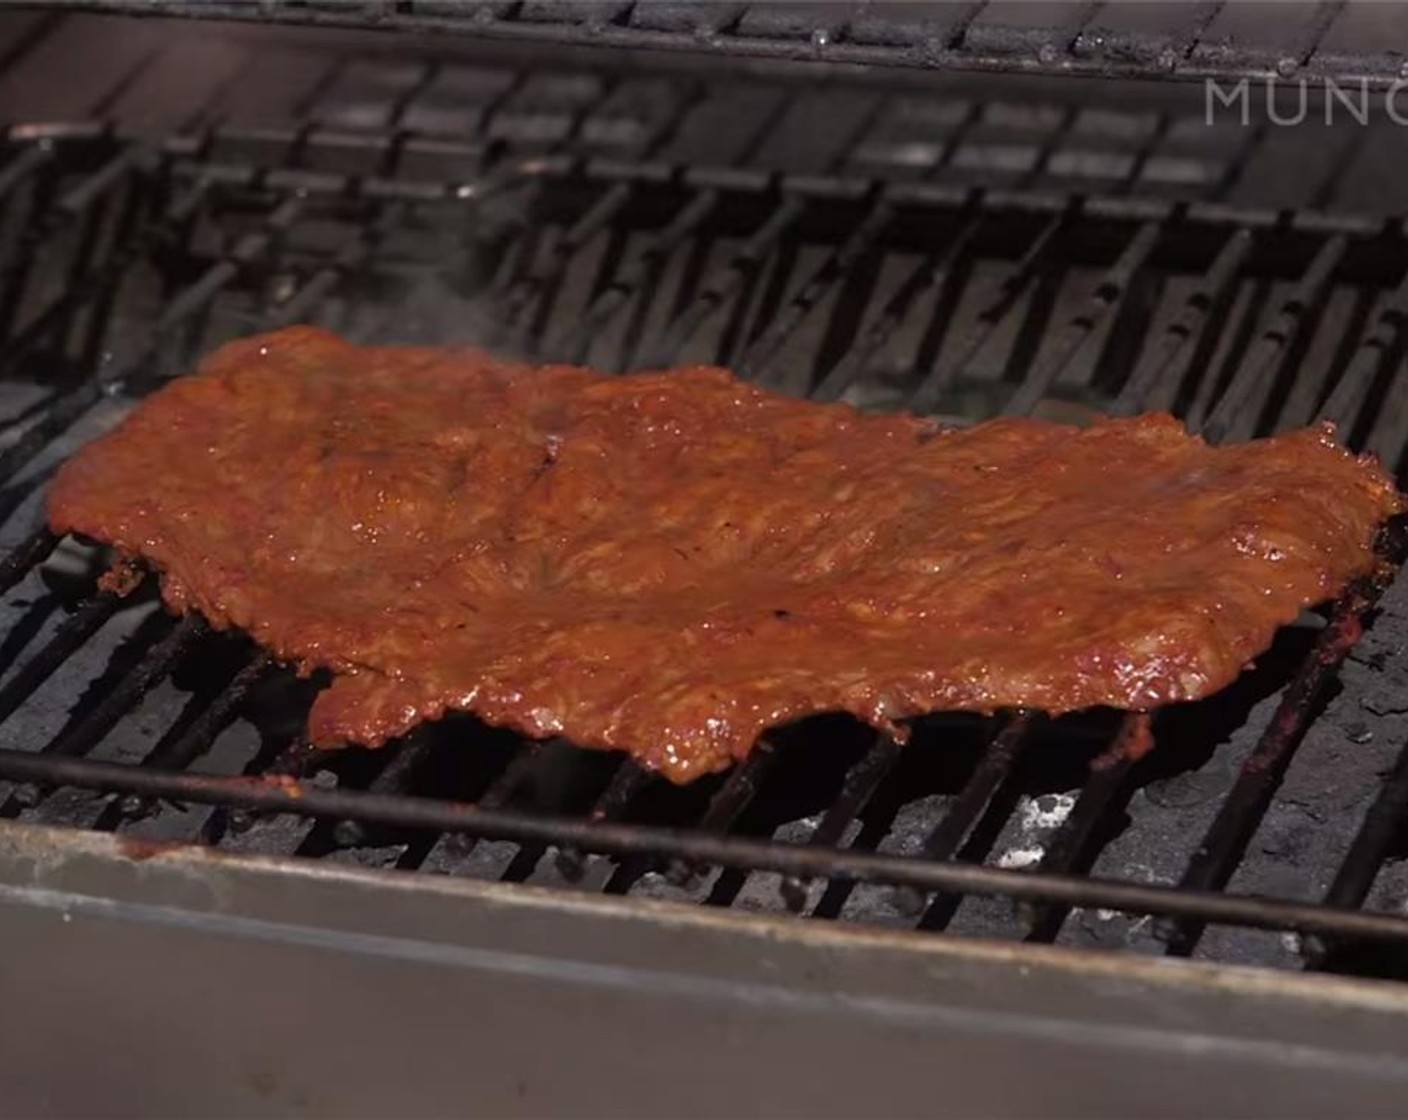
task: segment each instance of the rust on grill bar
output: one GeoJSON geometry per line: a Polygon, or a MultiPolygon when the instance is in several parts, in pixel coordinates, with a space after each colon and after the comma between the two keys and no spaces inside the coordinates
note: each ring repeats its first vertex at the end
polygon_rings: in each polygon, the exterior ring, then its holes
{"type": "MultiPolygon", "coordinates": [[[[1268,728],[1246,761],[1208,831],[1197,848],[1179,885],[1186,890],[1215,890],[1227,885],[1308,727],[1323,689],[1362,633],[1364,615],[1376,601],[1402,558],[1402,541],[1388,539],[1398,534],[1386,534],[1380,550],[1384,559],[1379,574],[1353,587],[1337,604],[1309,654],[1284,693],[1268,728]]],[[[1196,920],[1167,923],[1160,929],[1171,955],[1182,956],[1192,953],[1203,928],[1196,920]]]]}
{"type": "Polygon", "coordinates": [[[24,752],[0,749],[0,778],[32,782],[49,780],[86,789],[139,792],[152,796],[306,816],[347,817],[382,824],[547,844],[565,840],[590,851],[667,857],[802,876],[840,878],[1065,904],[1091,906],[1241,924],[1257,928],[1408,943],[1408,918],[1257,897],[1139,885],[1075,876],[1043,876],[960,863],[941,863],[868,853],[834,852],[700,832],[586,823],[473,805],[310,788],[286,777],[234,778],[192,773],[168,773],[79,758],[54,758],[51,765],[24,752]]]}

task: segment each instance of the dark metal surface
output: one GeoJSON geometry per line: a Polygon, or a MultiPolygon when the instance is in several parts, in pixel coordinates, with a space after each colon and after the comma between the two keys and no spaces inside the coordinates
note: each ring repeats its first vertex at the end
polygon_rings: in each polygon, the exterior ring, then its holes
{"type": "MultiPolygon", "coordinates": [[[[306,788],[293,779],[221,777],[198,773],[173,773],[83,759],[55,758],[0,750],[0,775],[12,781],[46,782],[103,792],[134,792],[175,801],[241,807],[327,819],[353,819],[367,823],[521,842],[556,844],[621,856],[669,857],[801,877],[888,884],[1070,906],[1105,907],[1131,913],[1238,924],[1257,929],[1357,938],[1408,945],[1408,918],[1226,893],[1112,882],[1079,875],[1025,873],[999,868],[759,842],[713,834],[711,829],[682,830],[592,822],[502,809],[494,805],[306,788]]],[[[466,855],[473,849],[459,847],[457,854],[466,855]]]]}
{"type": "MultiPolygon", "coordinates": [[[[316,321],[361,340],[477,343],[614,370],[674,362],[724,362],[785,393],[936,412],[958,423],[1006,412],[1081,419],[1101,409],[1169,408],[1221,438],[1247,438],[1333,415],[1351,447],[1371,447],[1403,471],[1408,412],[1391,406],[1403,394],[1405,242],[1401,215],[1327,203],[1357,189],[1348,180],[1308,188],[1297,211],[1257,202],[1238,169],[1263,165],[1256,128],[1220,154],[1180,109],[978,98],[979,87],[935,93],[563,68],[350,58],[330,66],[304,99],[304,124],[241,125],[242,83],[188,114],[201,128],[134,139],[103,125],[13,124],[0,148],[0,282],[13,298],[0,329],[0,542],[13,550],[0,567],[0,815],[158,839],[331,860],[965,934],[1168,952],[1228,960],[1299,967],[1303,947],[1317,966],[1395,974],[1356,946],[1399,954],[1408,928],[1394,875],[1401,779],[1384,784],[1408,730],[1397,695],[1408,623],[1408,588],[1390,589],[1358,660],[1337,637],[1370,606],[1356,591],[1315,645],[1309,626],[1290,629],[1257,669],[1216,700],[1160,714],[1150,754],[1127,751],[1136,729],[1100,713],[1074,719],[933,717],[904,746],[830,717],[787,728],[735,774],[678,790],[620,761],[449,719],[384,752],[312,753],[298,739],[312,690],[238,640],[164,620],[149,589],[120,602],[93,587],[105,558],[37,529],[42,485],[56,462],[218,341],[287,322],[316,321]]],[[[1092,49],[1080,18],[1122,19],[1120,6],[1054,5],[1024,41],[1092,49]]],[[[988,50],[1001,48],[999,16],[1024,5],[964,16],[988,50]]],[[[795,11],[752,12],[748,26],[796,35],[795,11]]],[[[151,72],[134,63],[127,90],[142,90],[151,72]]]]}
{"type": "MultiPolygon", "coordinates": [[[[1073,297],[1095,300],[1071,318],[1069,334],[1055,333],[1051,358],[1029,355],[1027,372],[1011,367],[988,391],[1017,386],[1005,409],[1060,408],[1062,398],[1049,395],[1108,313],[1118,319],[1119,298],[1151,267],[1199,270],[1198,253],[1214,272],[1222,266],[1230,225],[1236,238],[1259,237],[1266,267],[1310,270],[1298,283],[1298,310],[1324,297],[1336,269],[1357,263],[1356,282],[1398,283],[1391,266],[1380,265],[1382,232],[1331,218],[1318,236],[1313,216],[1280,248],[1292,255],[1282,264],[1276,252],[1281,235],[1268,215],[1217,208],[1181,207],[1176,219],[1185,247],[1203,243],[1188,261],[1159,257],[1161,223],[1138,209],[1127,237],[1119,232],[1132,218],[1116,200],[1087,199],[1077,211],[1040,196],[989,196],[976,210],[970,198],[894,186],[883,190],[883,203],[841,179],[805,178],[777,183],[744,177],[686,188],[652,175],[648,165],[619,160],[597,166],[534,157],[486,169],[466,184],[386,178],[362,181],[334,175],[286,177],[191,159],[199,148],[180,141],[124,163],[86,150],[116,142],[101,138],[61,142],[74,158],[91,160],[96,174],[64,197],[96,200],[131,179],[131,190],[170,191],[167,211],[184,223],[189,199],[217,224],[225,204],[242,217],[243,231],[175,286],[152,326],[140,324],[131,355],[55,394],[20,436],[11,472],[26,468],[32,450],[86,420],[103,401],[94,387],[138,389],[155,384],[148,367],[161,348],[220,305],[226,291],[283,289],[279,303],[303,301],[313,314],[359,278],[346,267],[323,264],[320,252],[363,269],[418,216],[410,203],[479,215],[497,199],[512,201],[525,191],[548,224],[540,227],[520,210],[501,218],[504,243],[470,248],[499,258],[483,295],[472,296],[483,332],[535,349],[559,314],[545,312],[556,300],[586,299],[598,331],[572,344],[587,361],[631,365],[630,348],[669,361],[687,356],[715,320],[725,327],[716,360],[746,352],[752,375],[804,392],[826,382],[828,369],[848,362],[848,343],[839,336],[809,333],[820,309],[861,273],[875,274],[878,258],[907,244],[908,231],[958,222],[969,267],[997,268],[988,281],[997,302],[978,302],[963,360],[935,394],[932,379],[919,376],[916,384],[953,413],[964,408],[956,394],[975,391],[975,362],[1024,304],[1012,294],[1049,280],[1046,247],[1070,247],[1079,228],[1086,244],[1108,244],[1112,263],[1071,284],[1073,297]],[[676,243],[705,235],[722,239],[715,266],[702,268],[692,300],[655,325],[656,341],[640,334],[612,337],[611,328],[632,309],[640,322],[647,269],[672,263],[676,243]],[[631,228],[642,216],[665,234],[641,228],[640,257],[607,248],[625,278],[617,287],[598,273],[595,289],[569,296],[571,277],[596,246],[632,240],[631,228]],[[279,282],[273,253],[294,254],[302,223],[332,219],[349,231],[304,259],[292,258],[292,280],[279,282]],[[791,297],[779,277],[760,285],[760,270],[780,264],[779,248],[800,237],[790,250],[798,276],[791,297]],[[1035,223],[1038,248],[1006,247],[1006,226],[1015,220],[1035,223]],[[799,259],[803,244],[819,235],[834,246],[810,268],[799,259]],[[730,304],[735,316],[749,306],[757,317],[752,342],[743,323],[728,328],[730,304]],[[372,244],[360,231],[393,206],[372,244]],[[818,349],[808,363],[796,344],[810,335],[818,349]],[[562,236],[542,244],[559,211],[562,236]],[[607,358],[601,345],[629,347],[607,358]],[[366,246],[349,258],[347,245],[366,246]],[[493,191],[474,189],[492,180],[493,191]]],[[[689,831],[663,831],[646,819],[633,822],[634,806],[664,792],[627,767],[582,806],[586,819],[533,809],[517,796],[525,788],[540,791],[563,764],[558,752],[533,746],[517,752],[471,803],[425,799],[423,783],[444,761],[446,748],[427,739],[356,765],[341,778],[348,791],[311,787],[308,780],[334,760],[292,745],[242,767],[254,780],[170,773],[171,766],[197,764],[214,749],[224,726],[238,718],[265,666],[256,662],[239,669],[188,717],[189,728],[146,752],[138,767],[94,759],[109,731],[202,635],[188,626],[148,640],[147,649],[42,750],[0,752],[0,775],[18,784],[10,796],[10,811],[48,810],[63,786],[118,794],[109,828],[151,812],[162,799],[215,805],[241,831],[258,825],[248,810],[287,810],[338,825],[328,833],[312,832],[299,850],[365,846],[388,829],[468,834],[469,841],[448,846],[458,862],[476,858],[475,837],[560,846],[574,875],[584,854],[607,852],[638,860],[618,889],[628,889],[659,861],[679,860],[665,883],[683,890],[708,866],[783,873],[789,905],[806,910],[807,883],[880,882],[941,891],[920,922],[927,928],[946,927],[965,895],[987,892],[1041,903],[1028,936],[1046,940],[1059,936],[1068,906],[1115,909],[1343,937],[1401,938],[1408,925],[1403,919],[1307,906],[1290,900],[1264,900],[1080,877],[1092,860],[1091,847],[1132,782],[1132,761],[1099,767],[1035,873],[976,867],[954,860],[1014,776],[1031,721],[1017,719],[996,736],[916,859],[845,851],[846,836],[887,787],[895,797],[906,752],[892,743],[861,750],[839,781],[834,802],[801,846],[716,835],[757,826],[748,822],[778,765],[795,781],[797,744],[763,752],[721,783],[689,831]]],[[[115,602],[100,597],[65,621],[3,687],[7,708],[19,709],[111,616],[115,602]]],[[[1266,744],[1304,732],[1318,688],[1294,683],[1266,744]]],[[[403,325],[428,311],[433,331],[444,323],[443,293],[425,303],[427,275],[409,258],[403,325]]],[[[1244,841],[1265,813],[1269,792],[1245,799],[1234,789],[1223,811],[1244,841]]],[[[42,560],[51,541],[32,537],[19,544],[12,568],[42,560]]],[[[1237,847],[1216,842],[1223,868],[1208,885],[1221,887],[1240,856],[1237,847]]],[[[1312,649],[1304,671],[1319,683],[1334,664],[1312,649]]],[[[874,391],[872,370],[852,364],[858,375],[853,390],[874,391]]],[[[117,272],[145,265],[142,255],[128,250],[117,272]]],[[[159,212],[145,228],[147,237],[164,240],[159,212]]],[[[279,304],[254,314],[255,321],[279,319],[279,304]]],[[[1345,618],[1358,618],[1367,604],[1350,600],[1345,618]]],[[[198,830],[210,840],[227,834],[222,826],[198,830]]],[[[531,874],[537,859],[519,858],[522,873],[531,874]]],[[[1214,279],[1203,286],[1224,293],[1230,284],[1214,279]]],[[[111,260],[81,267],[113,269],[111,260]]],[[[891,303],[881,313],[895,319],[891,303]]]]}
{"type": "Polygon", "coordinates": [[[1408,1082],[1407,1005],[1400,986],[1153,961],[851,928],[438,877],[417,880],[323,862],[257,859],[0,822],[0,914],[10,951],[30,967],[4,970],[0,992],[12,1012],[0,1022],[6,1110],[20,1116],[440,1116],[471,1111],[508,1116],[908,1116],[933,1110],[934,1085],[943,1085],[944,1114],[959,1116],[1398,1116],[1408,1082]],[[328,1022],[359,1023],[376,1007],[378,1060],[348,1061],[349,1040],[328,1022]],[[192,1006],[220,1008],[192,1030],[192,1006]],[[1019,1054],[1022,1076],[992,1076],[1019,1054]],[[65,1076],[81,1054],[86,1076],[65,1076]]]}
{"type": "Polygon", "coordinates": [[[421,31],[548,44],[698,52],[709,55],[934,69],[970,69],[1079,75],[1284,80],[1294,77],[1389,86],[1401,76],[1403,24],[1390,4],[1361,0],[1267,2],[1251,0],[1176,3],[1121,0],[1107,3],[1049,0],[1039,2],[926,0],[895,2],[732,3],[643,0],[602,3],[512,3],[415,0],[330,4],[269,0],[258,5],[214,0],[181,0],[154,5],[144,0],[86,0],[84,7],[99,11],[421,31]]]}

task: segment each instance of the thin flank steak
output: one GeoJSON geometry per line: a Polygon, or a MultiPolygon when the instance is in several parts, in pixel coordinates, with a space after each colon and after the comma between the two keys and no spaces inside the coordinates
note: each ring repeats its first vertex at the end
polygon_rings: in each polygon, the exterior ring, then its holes
{"type": "Polygon", "coordinates": [[[844,710],[882,728],[930,710],[1024,708],[1056,713],[1099,706],[1141,711],[1206,696],[1230,683],[1286,622],[1373,570],[1376,530],[1402,507],[1394,482],[1373,460],[1340,450],[1326,426],[1236,446],[1210,447],[1166,414],[1106,420],[1084,429],[1033,420],[1000,420],[952,431],[923,418],[805,402],[762,391],[717,368],[612,376],[570,367],[528,368],[473,351],[353,346],[322,330],[298,327],[226,345],[64,466],[48,495],[52,528],[91,536],[159,569],[167,605],[243,631],[302,671],[324,666],[336,675],[309,715],[313,743],[378,745],[452,709],[535,736],[560,735],[582,746],[619,749],[680,782],[723,768],[747,754],[765,729],[814,712],[844,710]]]}

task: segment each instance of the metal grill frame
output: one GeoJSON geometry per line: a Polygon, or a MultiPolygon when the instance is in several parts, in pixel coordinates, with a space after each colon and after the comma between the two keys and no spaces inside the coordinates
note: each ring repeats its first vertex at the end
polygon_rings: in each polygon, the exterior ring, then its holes
{"type": "Polygon", "coordinates": [[[1404,990],[1398,985],[1135,958],[848,927],[443,877],[408,877],[315,861],[243,857],[0,822],[0,915],[11,950],[30,967],[10,970],[2,986],[16,1013],[0,1021],[0,1052],[15,1060],[5,1097],[15,1110],[87,1115],[135,1100],[151,1115],[154,1102],[216,1102],[244,1116],[282,1115],[309,1105],[341,1115],[439,1115],[471,1108],[503,1115],[573,1115],[603,1101],[614,1114],[647,1117],[677,1111],[682,1100],[711,1115],[755,1108],[772,1116],[911,1115],[932,1105],[939,1083],[945,1107],[963,1115],[1117,1117],[1145,1110],[1153,1092],[1173,1115],[1215,1114],[1234,1100],[1244,1116],[1397,1116],[1408,1077],[1404,990]],[[348,1038],[327,1023],[362,1023],[370,1006],[384,1034],[376,1060],[347,1061],[348,1038]],[[58,1070],[98,1052],[81,1077],[57,1077],[58,1070]],[[1022,1076],[996,1076],[1017,1054],[1022,1076]],[[192,1007],[219,1009],[193,1028],[192,1007]]]}
{"type": "MultiPolygon", "coordinates": [[[[1093,826],[1118,800],[1130,772],[1127,763],[1095,770],[1061,835],[1035,873],[972,865],[954,858],[1021,748],[1029,720],[1007,725],[918,858],[830,848],[896,762],[895,747],[883,739],[851,769],[840,795],[806,846],[726,835],[771,765],[771,753],[759,750],[723,784],[694,830],[660,829],[617,821],[644,779],[624,766],[587,819],[554,819],[504,805],[514,786],[539,763],[538,748],[529,745],[474,806],[405,795],[414,746],[394,756],[367,790],[324,790],[300,781],[317,760],[298,749],[234,779],[183,771],[236,713],[245,688],[268,666],[257,662],[237,676],[182,739],[136,767],[85,758],[116,720],[168,671],[201,627],[190,619],[158,644],[80,726],[39,752],[0,750],[0,777],[21,783],[11,796],[20,808],[38,805],[58,786],[118,793],[116,817],[135,815],[161,797],[218,805],[227,824],[252,811],[314,816],[354,840],[359,830],[376,824],[557,847],[567,867],[584,851],[672,861],[680,878],[701,864],[780,872],[793,890],[812,879],[882,882],[941,896],[924,914],[927,928],[943,928],[942,897],[984,893],[1033,903],[1031,937],[1049,941],[1072,905],[1163,916],[1173,953],[1187,953],[1205,922],[1229,923],[1303,934],[1310,953],[1368,938],[1396,946],[1408,940],[1408,919],[1359,910],[1367,884],[1394,838],[1387,826],[1408,800],[1408,783],[1389,782],[1345,862],[1327,906],[1245,896],[1221,891],[1300,739],[1317,698],[1377,589],[1365,586],[1348,595],[1283,698],[1283,711],[1228,797],[1203,850],[1178,888],[1097,880],[1078,873],[1093,826]]],[[[98,128],[13,129],[10,140],[23,149],[0,169],[0,195],[39,172],[69,144],[109,145],[92,174],[60,198],[35,237],[86,217],[90,208],[162,167],[179,190],[165,200],[161,225],[182,224],[213,190],[256,187],[277,194],[262,220],[197,277],[169,296],[148,340],[117,366],[65,390],[0,457],[0,482],[13,483],[36,453],[112,390],[151,388],[146,369],[165,341],[178,336],[245,267],[272,250],[303,209],[320,197],[366,200],[379,211],[339,253],[268,311],[266,326],[296,320],[355,274],[405,206],[420,201],[480,202],[517,186],[571,181],[599,191],[548,269],[505,275],[501,295],[508,305],[524,308],[579,246],[626,204],[632,190],[674,180],[679,171],[643,160],[584,161],[568,154],[496,159],[487,148],[469,146],[463,154],[483,161],[482,173],[469,181],[422,181],[210,162],[204,155],[223,140],[219,133],[146,145],[114,141],[98,128]]],[[[875,185],[832,176],[775,177],[730,169],[687,169],[689,190],[705,201],[723,191],[753,191],[774,200],[775,210],[705,294],[736,282],[811,201],[851,201],[861,218],[828,265],[742,357],[741,366],[756,377],[816,303],[814,288],[832,286],[895,208],[921,207],[963,214],[975,195],[926,183],[875,185]]],[[[1226,231],[1229,252],[1245,238],[1286,229],[1285,215],[1222,206],[1112,197],[1080,199],[1079,213],[1130,222],[1136,230],[1050,363],[1031,365],[1010,406],[1019,412],[1038,399],[1101,316],[1109,314],[1170,220],[1226,231]]],[[[1239,432],[1259,379],[1324,297],[1323,277],[1355,242],[1402,236],[1397,228],[1369,218],[1302,212],[1292,227],[1321,246],[1303,277],[1220,395],[1205,403],[1205,429],[1217,436],[1239,432]]],[[[9,345],[7,361],[27,353],[76,311],[99,298],[112,274],[133,260],[140,228],[119,234],[108,258],[82,262],[77,283],[9,345]]],[[[117,606],[112,596],[98,596],[0,688],[0,712],[10,713],[117,606]]],[[[1055,235],[1072,212],[1070,199],[1023,192],[985,192],[980,212],[1037,214],[1055,235]]],[[[9,590],[57,543],[41,531],[0,562],[0,590],[9,590]]],[[[1326,417],[1362,403],[1373,369],[1354,361],[1319,408],[1326,417]]],[[[1380,321],[1367,323],[1359,351],[1378,351],[1404,293],[1401,287],[1380,321]]],[[[1224,293],[1222,253],[1208,272],[1196,314],[1203,317],[1224,293]]],[[[1028,281],[1033,260],[1054,242],[1045,235],[1012,269],[1005,291],[1028,281]]],[[[982,343],[979,337],[956,347],[960,358],[936,369],[935,380],[946,379],[982,343]]],[[[832,396],[842,387],[830,373],[814,389],[832,396]]],[[[279,148],[309,137],[261,138],[279,148]]],[[[861,353],[876,340],[863,334],[851,348],[861,353]]],[[[1121,403],[1137,408],[1140,393],[1130,391],[1121,403]]],[[[687,324],[697,316],[686,307],[675,322],[687,324]]]]}
{"type": "Polygon", "coordinates": [[[605,0],[597,3],[428,0],[368,0],[340,5],[277,0],[254,5],[216,0],[185,0],[153,6],[149,0],[88,0],[80,6],[95,11],[455,34],[463,37],[551,45],[703,53],[712,57],[888,67],[1121,78],[1287,82],[1292,79],[1388,90],[1403,76],[1403,54],[1389,46],[1395,38],[1365,0],[1280,5],[1273,20],[1258,19],[1255,0],[1220,0],[1174,5],[1118,0],[1112,3],[1055,2],[1039,5],[1005,4],[998,0],[901,4],[644,2],[605,0]]]}

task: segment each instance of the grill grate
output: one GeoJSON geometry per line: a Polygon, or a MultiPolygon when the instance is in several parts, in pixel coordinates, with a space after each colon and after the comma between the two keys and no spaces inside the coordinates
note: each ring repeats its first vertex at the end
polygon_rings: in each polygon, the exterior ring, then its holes
{"type": "MultiPolygon", "coordinates": [[[[1389,86],[1402,75],[1403,54],[1392,46],[1402,32],[1392,13],[1370,0],[1289,0],[1268,13],[1264,0],[1215,0],[1195,3],[1122,0],[1108,3],[921,0],[862,2],[743,3],[687,2],[534,3],[409,0],[346,4],[269,0],[257,6],[214,0],[180,0],[162,5],[162,14],[457,33],[467,37],[523,40],[534,43],[700,52],[712,55],[921,68],[953,68],[1099,76],[1262,78],[1275,81],[1296,76],[1389,86]]],[[[146,0],[85,0],[84,7],[101,11],[152,14],[146,0]]]]}
{"type": "MultiPolygon", "coordinates": [[[[794,146],[780,170],[691,159],[689,123],[710,98],[668,97],[671,114],[602,152],[594,106],[619,123],[620,98],[609,82],[569,84],[575,122],[554,143],[504,126],[519,79],[464,141],[366,133],[351,171],[346,134],[232,128],[137,144],[95,127],[11,128],[0,162],[0,229],[0,282],[14,295],[0,341],[6,421],[0,436],[0,499],[10,553],[0,564],[0,815],[108,829],[143,840],[183,840],[448,872],[1011,937],[1239,959],[1392,972],[1363,942],[1399,947],[1408,930],[1382,869],[1399,854],[1396,823],[1408,790],[1390,749],[1408,730],[1372,689],[1401,671],[1395,643],[1408,611],[1392,589],[1355,661],[1332,683],[1380,588],[1358,588],[1320,625],[1292,629],[1257,673],[1214,702],[1159,714],[1153,753],[1136,760],[1118,744],[1142,732],[1134,720],[933,717],[904,746],[828,717],[785,729],[728,777],[677,790],[620,761],[449,719],[384,752],[311,753],[297,739],[310,690],[238,640],[157,613],[150,585],[123,601],[93,587],[101,558],[34,527],[41,484],[66,453],[219,340],[306,319],[363,339],[470,341],[612,368],[696,360],[724,362],[789,393],[935,411],[960,421],[1007,411],[1062,415],[1171,406],[1216,438],[1246,438],[1326,415],[1402,470],[1408,415],[1385,406],[1402,374],[1403,227],[1345,211],[1281,211],[1157,193],[1062,193],[1035,179],[1000,190],[951,179],[943,159],[921,176],[864,174],[858,156],[895,117],[857,111],[844,142],[808,153],[794,146]],[[1277,787],[1353,739],[1363,780],[1319,812],[1316,862],[1277,862],[1251,842],[1277,828],[1277,787]],[[1227,942],[1227,928],[1301,933],[1302,944],[1227,942]],[[1121,854],[1142,844],[1161,847],[1168,873],[1121,854]],[[1178,783],[1204,786],[1192,808],[1179,804],[1178,783]],[[1113,936],[1103,911],[1131,916],[1113,936]]],[[[790,95],[775,94],[773,120],[799,114],[790,95]]],[[[968,129],[993,119],[992,106],[968,106],[968,129]]],[[[415,112],[414,80],[396,97],[403,113],[415,112]]]]}

